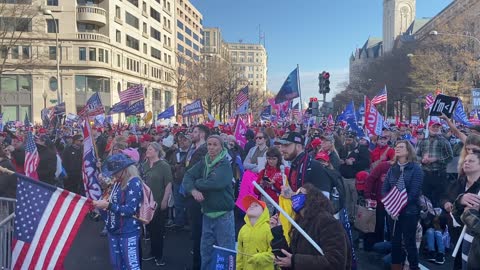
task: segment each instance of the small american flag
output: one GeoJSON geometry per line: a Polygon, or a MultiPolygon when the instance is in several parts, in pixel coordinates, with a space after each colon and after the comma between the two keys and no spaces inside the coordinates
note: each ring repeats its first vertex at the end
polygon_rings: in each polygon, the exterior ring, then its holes
{"type": "Polygon", "coordinates": [[[144,98],[144,89],[143,85],[139,84],[132,86],[124,91],[123,91],[119,93],[120,101],[121,102],[128,102],[133,101],[144,98]]]}
{"type": "Polygon", "coordinates": [[[375,105],[376,105],[383,102],[387,102],[387,92],[386,85],[371,101],[372,104],[375,105]]]}
{"type": "Polygon", "coordinates": [[[432,106],[434,102],[434,98],[432,94],[428,94],[425,98],[426,98],[426,102],[424,108],[424,109],[428,109],[432,106]]]}
{"type": "Polygon", "coordinates": [[[33,138],[33,135],[31,131],[28,131],[26,140],[25,153],[25,173],[27,176],[32,178],[38,180],[37,167],[38,169],[39,160],[39,156],[37,148],[33,138]]]}
{"type": "Polygon", "coordinates": [[[86,198],[59,188],[54,187],[38,181],[34,181],[23,176],[16,174],[18,178],[17,188],[14,229],[12,259],[12,269],[61,269],[63,262],[85,216],[91,208],[91,202],[86,198]]]}
{"type": "Polygon", "coordinates": [[[236,102],[237,108],[241,107],[243,104],[249,100],[249,90],[248,85],[241,89],[236,98],[236,102]]]}
{"type": "Polygon", "coordinates": [[[295,119],[300,120],[301,118],[301,113],[299,109],[299,103],[297,103],[292,109],[292,117],[295,119]]]}
{"type": "Polygon", "coordinates": [[[407,204],[408,199],[408,195],[405,186],[404,177],[402,172],[398,180],[396,185],[387,193],[385,197],[381,200],[384,205],[385,209],[389,215],[394,216],[399,216],[399,214],[407,204]]]}

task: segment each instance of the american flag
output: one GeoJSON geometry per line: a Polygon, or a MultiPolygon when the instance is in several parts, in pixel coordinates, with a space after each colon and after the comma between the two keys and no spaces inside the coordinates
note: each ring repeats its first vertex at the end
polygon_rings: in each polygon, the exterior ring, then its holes
{"type": "Polygon", "coordinates": [[[105,113],[105,111],[104,106],[103,106],[99,95],[97,91],[88,99],[84,107],[78,114],[79,116],[86,117],[90,116],[90,117],[105,113]]]}
{"type": "Polygon", "coordinates": [[[12,258],[12,269],[61,269],[63,262],[81,224],[85,216],[92,207],[91,201],[86,198],[59,188],[54,187],[38,181],[34,181],[23,176],[18,175],[15,215],[12,258]]]}
{"type": "Polygon", "coordinates": [[[429,109],[433,104],[435,99],[434,98],[432,94],[428,94],[425,98],[426,99],[426,103],[425,104],[424,109],[429,109]]]}
{"type": "Polygon", "coordinates": [[[387,102],[387,92],[386,85],[371,101],[372,104],[375,105],[376,105],[383,102],[387,102]]]}
{"type": "Polygon", "coordinates": [[[37,167],[38,169],[39,160],[39,156],[37,148],[33,138],[33,135],[31,131],[28,131],[26,140],[25,151],[25,173],[27,176],[32,178],[38,180],[37,167]]]}
{"type": "Polygon", "coordinates": [[[144,97],[144,89],[143,85],[139,84],[132,86],[124,91],[120,92],[119,94],[120,100],[122,103],[125,102],[136,101],[134,100],[143,99],[144,97]]]}
{"type": "Polygon", "coordinates": [[[299,103],[297,103],[294,107],[293,105],[292,112],[292,117],[295,119],[300,120],[301,118],[301,113],[299,109],[299,103]]]}
{"type": "Polygon", "coordinates": [[[396,185],[387,193],[385,197],[381,200],[385,207],[385,209],[389,215],[394,216],[399,216],[400,211],[407,205],[407,201],[408,195],[406,190],[403,175],[403,171],[400,176],[396,185]]]}
{"type": "Polygon", "coordinates": [[[237,108],[241,107],[243,104],[249,100],[249,90],[248,85],[241,89],[236,98],[236,102],[237,108]]]}

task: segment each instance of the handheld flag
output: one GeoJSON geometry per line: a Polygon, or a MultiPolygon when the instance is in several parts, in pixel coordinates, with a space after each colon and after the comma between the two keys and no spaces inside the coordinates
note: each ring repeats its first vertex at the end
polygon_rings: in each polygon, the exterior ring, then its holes
{"type": "Polygon", "coordinates": [[[85,191],[87,197],[94,200],[98,200],[101,196],[102,192],[98,179],[98,175],[97,158],[95,154],[95,150],[93,142],[93,138],[89,135],[91,134],[90,125],[87,121],[84,121],[83,126],[84,147],[83,156],[82,172],[83,176],[83,180],[85,191]]]}
{"type": "Polygon", "coordinates": [[[387,102],[387,91],[386,84],[383,89],[372,99],[371,103],[374,105],[375,105],[379,104],[383,102],[387,102]]]}
{"type": "Polygon", "coordinates": [[[275,104],[278,104],[286,101],[291,100],[300,96],[299,81],[299,74],[298,76],[299,71],[298,67],[292,71],[288,76],[275,98],[275,104]]]}
{"type": "Polygon", "coordinates": [[[399,216],[400,213],[407,204],[408,196],[405,186],[403,171],[398,180],[396,185],[387,193],[385,197],[381,200],[385,207],[385,209],[389,215],[394,216],[399,216]]]}
{"type": "Polygon", "coordinates": [[[425,109],[429,109],[431,108],[433,104],[435,99],[432,94],[429,93],[426,97],[425,96],[426,102],[424,108],[425,109]]]}
{"type": "Polygon", "coordinates": [[[157,115],[157,120],[162,119],[167,119],[173,117],[175,115],[174,110],[174,105],[173,105],[169,107],[164,111],[157,115]]]}
{"type": "Polygon", "coordinates": [[[94,116],[105,113],[104,106],[103,106],[98,92],[96,92],[89,98],[84,107],[78,114],[79,116],[86,117],[94,116]]]}
{"type": "Polygon", "coordinates": [[[121,113],[126,111],[129,105],[129,102],[119,102],[115,104],[110,108],[109,114],[117,113],[121,113]]]}
{"type": "Polygon", "coordinates": [[[35,143],[33,137],[32,131],[29,130],[27,134],[25,149],[25,175],[34,179],[38,180],[37,168],[38,168],[39,163],[40,159],[39,158],[39,154],[35,143]]]}
{"type": "Polygon", "coordinates": [[[138,84],[130,87],[126,90],[119,93],[120,101],[123,102],[127,102],[134,101],[140,99],[144,99],[144,89],[143,85],[139,84],[138,84]]]}
{"type": "Polygon", "coordinates": [[[133,115],[146,112],[145,111],[145,106],[144,101],[143,99],[136,102],[129,106],[125,112],[125,114],[126,116],[133,115]]]}
{"type": "Polygon", "coordinates": [[[458,103],[455,109],[454,116],[454,120],[468,127],[474,126],[472,125],[474,124],[470,123],[464,110],[464,107],[462,102],[460,98],[458,101],[458,103]]]}

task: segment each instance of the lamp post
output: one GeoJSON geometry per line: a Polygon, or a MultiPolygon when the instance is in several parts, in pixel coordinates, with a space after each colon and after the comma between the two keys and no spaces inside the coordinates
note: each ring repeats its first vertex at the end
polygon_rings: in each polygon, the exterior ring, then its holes
{"type": "Polygon", "coordinates": [[[63,93],[61,80],[60,75],[60,61],[59,56],[60,52],[58,36],[58,26],[55,18],[53,15],[51,10],[45,9],[44,11],[43,9],[43,14],[51,17],[54,23],[55,28],[56,48],[56,62],[57,82],[57,100],[58,100],[57,104],[61,104],[63,100],[63,93]]]}
{"type": "Polygon", "coordinates": [[[480,44],[480,39],[479,39],[474,36],[465,34],[451,33],[442,33],[435,30],[431,31],[430,31],[429,35],[434,36],[442,35],[445,36],[451,36],[464,37],[469,38],[476,41],[478,44],[479,46],[480,44]]]}
{"type": "Polygon", "coordinates": [[[42,95],[44,102],[44,110],[46,108],[46,104],[47,94],[44,90],[42,94],[42,95]]]}

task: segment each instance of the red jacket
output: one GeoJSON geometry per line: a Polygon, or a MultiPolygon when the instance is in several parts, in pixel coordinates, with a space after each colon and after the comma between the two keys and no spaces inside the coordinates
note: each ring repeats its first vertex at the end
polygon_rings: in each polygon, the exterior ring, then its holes
{"type": "Polygon", "coordinates": [[[382,195],[381,195],[383,183],[385,179],[386,175],[389,170],[391,166],[390,162],[384,161],[374,168],[369,175],[366,180],[366,184],[364,193],[365,199],[376,200],[379,205],[381,204],[382,195]]]}
{"type": "Polygon", "coordinates": [[[394,157],[395,153],[394,149],[386,145],[386,146],[381,147],[377,146],[371,153],[371,163],[373,163],[379,160],[381,157],[382,155],[386,156],[381,160],[383,161],[392,160],[394,157]],[[386,150],[387,151],[386,154],[383,154],[386,150]],[[388,151],[387,149],[388,147],[388,151]]]}
{"type": "MultiPolygon", "coordinates": [[[[267,164],[265,169],[259,172],[257,180],[257,183],[263,187],[267,194],[271,197],[278,203],[278,198],[281,191],[281,187],[283,184],[281,170],[271,166],[267,164]],[[268,178],[275,183],[272,186],[262,185],[262,180],[264,176],[268,177],[268,178]]],[[[261,195],[259,191],[257,189],[253,189],[257,195],[261,195]]],[[[285,174],[288,175],[289,173],[289,168],[285,168],[285,174]]]]}

